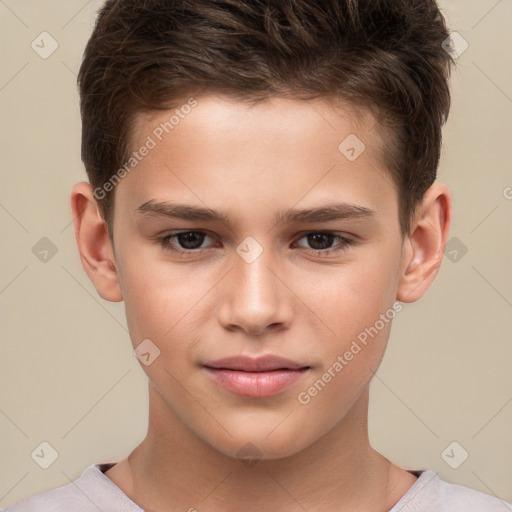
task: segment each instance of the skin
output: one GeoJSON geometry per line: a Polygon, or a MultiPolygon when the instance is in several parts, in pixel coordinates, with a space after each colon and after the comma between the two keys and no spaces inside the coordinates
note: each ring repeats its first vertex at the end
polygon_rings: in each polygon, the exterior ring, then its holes
{"type": "MultiPolygon", "coordinates": [[[[440,265],[450,223],[451,199],[447,186],[436,182],[426,193],[412,221],[410,233],[402,236],[399,224],[397,190],[382,163],[387,140],[372,114],[322,100],[308,101],[274,97],[254,105],[211,94],[198,97],[198,104],[116,187],[112,245],[89,184],[76,184],[71,197],[77,243],[84,269],[104,300],[125,302],[127,320],[133,347],[149,337],[161,353],[149,366],[141,365],[148,377],[150,407],[147,437],[130,455],[105,473],[124,493],[145,510],[252,511],[389,511],[417,479],[372,449],[367,432],[368,386],[382,359],[390,332],[390,321],[306,405],[298,400],[298,394],[308,390],[351,345],[352,341],[398,301],[416,302],[430,286],[440,265]],[[233,394],[209,379],[202,366],[208,360],[242,354],[254,357],[271,353],[311,366],[298,382],[283,392],[263,399],[233,394]],[[276,211],[313,208],[338,201],[370,209],[374,214],[319,222],[275,223],[276,211]],[[149,201],[170,201],[222,210],[230,222],[181,220],[137,209],[149,201]],[[169,242],[176,248],[200,247],[203,252],[180,258],[158,243],[166,234],[190,230],[205,232],[194,247],[175,237],[169,242]],[[349,161],[337,147],[350,134],[355,134],[367,147],[355,161],[349,161]],[[249,264],[235,250],[249,236],[263,248],[260,256],[249,264]],[[237,453],[250,442],[260,453],[252,465],[242,461],[237,453]],[[341,234],[353,242],[345,246],[337,239],[311,240],[311,232],[341,234]]],[[[133,149],[141,147],[158,124],[169,119],[169,112],[139,115],[133,134],[133,149]]]]}

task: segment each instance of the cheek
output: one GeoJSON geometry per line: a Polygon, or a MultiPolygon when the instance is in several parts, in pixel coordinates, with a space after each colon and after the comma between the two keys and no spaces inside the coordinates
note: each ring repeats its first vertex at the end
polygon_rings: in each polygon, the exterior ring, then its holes
{"type": "MultiPolygon", "coordinates": [[[[180,373],[185,366],[184,361],[193,362],[197,344],[205,334],[204,316],[200,317],[205,308],[210,312],[215,307],[211,302],[211,292],[218,278],[212,269],[208,278],[201,279],[185,264],[172,264],[149,255],[134,251],[125,253],[131,255],[122,266],[122,283],[127,322],[132,344],[134,348],[145,339],[150,339],[158,348],[162,357],[158,363],[164,362],[175,373],[180,373]]],[[[153,373],[160,365],[143,368],[148,373],[153,373]]],[[[207,274],[208,270],[203,268],[201,275],[207,274]]]]}
{"type": "Polygon", "coordinates": [[[166,265],[162,262],[146,256],[140,251],[128,251],[129,257],[124,260],[120,266],[122,270],[120,277],[128,325],[132,341],[135,346],[140,339],[148,338],[158,340],[164,338],[167,333],[172,333],[174,327],[180,319],[186,316],[200,291],[197,286],[190,286],[180,273],[180,268],[175,265],[166,265]]]}
{"type": "Polygon", "coordinates": [[[324,324],[328,325],[329,333],[317,340],[315,350],[320,366],[296,399],[311,412],[315,409],[319,412],[335,404],[331,421],[336,422],[341,418],[363,391],[373,376],[379,365],[384,354],[392,322],[401,306],[394,306],[399,275],[399,246],[379,246],[346,265],[338,267],[336,273],[328,269],[324,275],[316,275],[316,293],[310,295],[311,309],[318,312],[324,324]]]}
{"type": "Polygon", "coordinates": [[[340,350],[361,332],[375,324],[382,315],[391,309],[396,297],[396,293],[399,280],[399,258],[400,254],[398,246],[387,246],[383,244],[364,251],[360,251],[356,257],[339,266],[323,266],[313,272],[304,272],[295,279],[298,293],[310,310],[317,314],[323,325],[318,325],[322,332],[337,342],[327,344],[336,350],[340,350]]]}

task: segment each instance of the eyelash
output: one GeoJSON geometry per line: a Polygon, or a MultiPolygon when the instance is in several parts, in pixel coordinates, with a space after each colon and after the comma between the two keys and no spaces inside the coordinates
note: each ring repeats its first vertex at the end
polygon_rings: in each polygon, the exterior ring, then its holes
{"type": "MultiPolygon", "coordinates": [[[[328,231],[313,231],[302,234],[297,240],[300,240],[310,235],[319,234],[328,235],[332,235],[339,244],[333,248],[316,250],[314,249],[305,249],[315,256],[329,255],[332,253],[343,252],[356,242],[347,237],[328,231]]],[[[170,243],[170,240],[176,238],[180,235],[192,233],[204,234],[208,237],[207,233],[200,231],[190,230],[192,231],[182,231],[166,235],[157,239],[157,243],[165,250],[182,257],[192,257],[205,251],[207,249],[178,249],[170,243]]]]}

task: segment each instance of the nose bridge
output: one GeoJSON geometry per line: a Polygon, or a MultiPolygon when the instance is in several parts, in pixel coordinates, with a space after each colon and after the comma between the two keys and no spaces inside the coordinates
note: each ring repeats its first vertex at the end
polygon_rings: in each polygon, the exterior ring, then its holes
{"type": "Polygon", "coordinates": [[[229,282],[225,283],[222,293],[220,309],[221,313],[219,319],[227,328],[237,326],[251,333],[259,333],[272,324],[286,323],[288,319],[286,299],[282,284],[275,274],[280,267],[277,256],[268,244],[259,242],[248,236],[237,248],[233,261],[234,268],[227,276],[229,282]]]}

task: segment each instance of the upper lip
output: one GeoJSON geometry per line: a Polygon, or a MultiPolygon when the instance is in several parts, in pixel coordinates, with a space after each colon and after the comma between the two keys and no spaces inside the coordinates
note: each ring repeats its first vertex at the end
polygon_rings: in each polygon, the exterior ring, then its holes
{"type": "Polygon", "coordinates": [[[272,355],[267,355],[256,358],[254,358],[247,356],[237,356],[229,357],[205,363],[204,366],[216,369],[223,369],[256,372],[271,371],[281,369],[299,369],[308,368],[308,366],[292,360],[272,355]]]}

